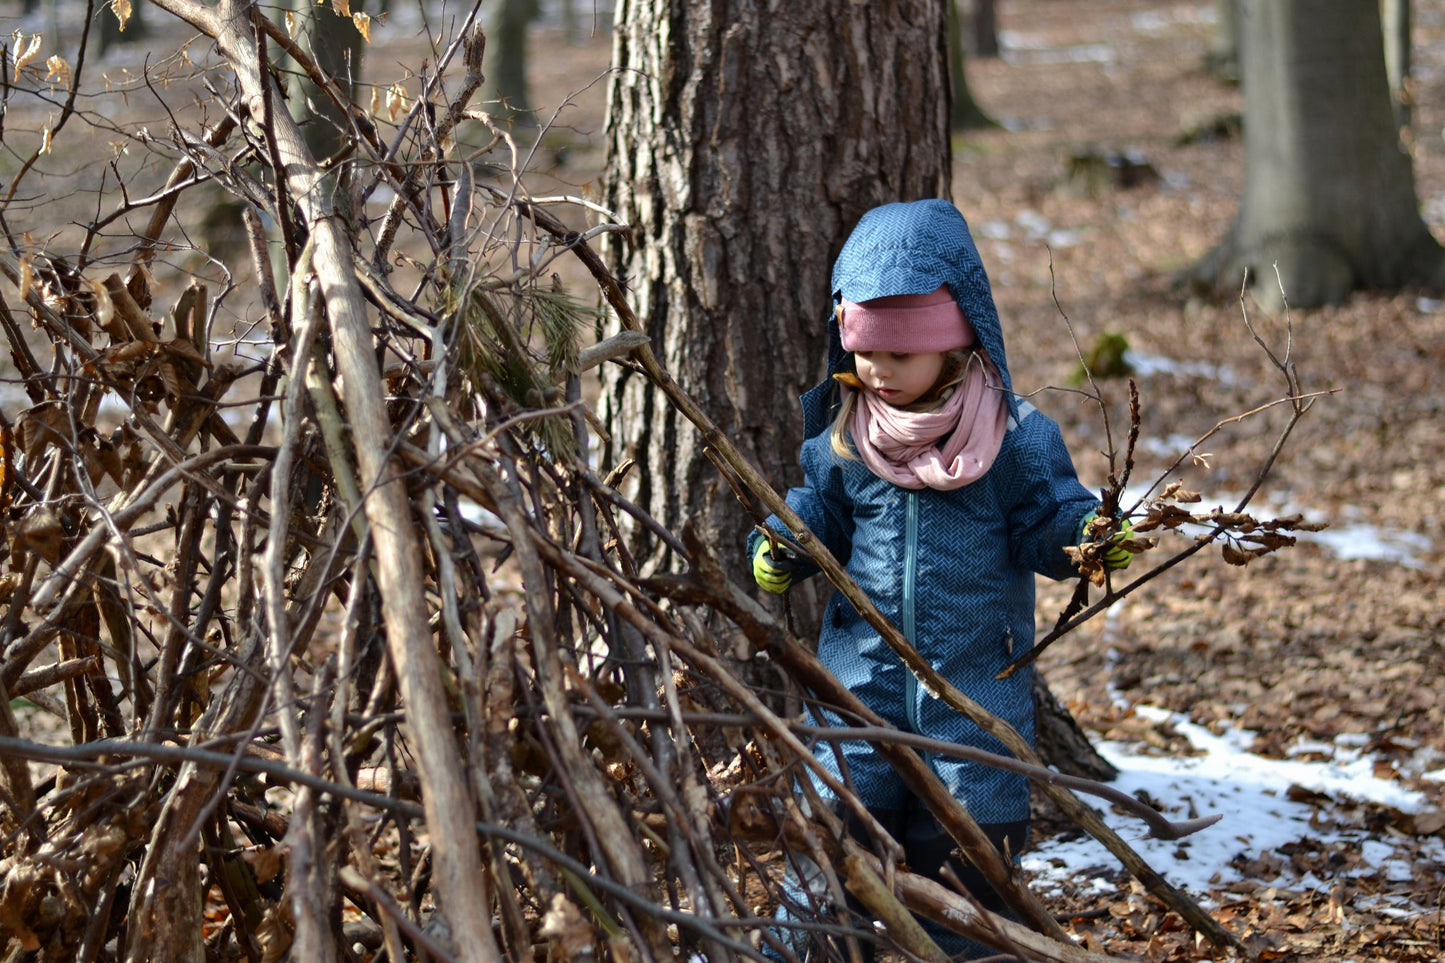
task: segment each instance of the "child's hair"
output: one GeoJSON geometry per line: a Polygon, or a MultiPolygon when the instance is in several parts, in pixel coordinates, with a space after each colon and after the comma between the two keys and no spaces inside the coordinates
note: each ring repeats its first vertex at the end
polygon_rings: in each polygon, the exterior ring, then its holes
{"type": "MultiPolygon", "coordinates": [[[[963,381],[970,365],[976,361],[982,363],[982,357],[974,346],[946,351],[943,367],[935,386],[903,410],[925,412],[938,406],[950,396],[952,390],[963,381]]],[[[833,378],[854,389],[845,394],[830,431],[830,442],[833,452],[841,459],[854,461],[858,458],[848,434],[859,391],[864,390],[857,378],[854,355],[850,352],[840,372],[833,378]]]]}

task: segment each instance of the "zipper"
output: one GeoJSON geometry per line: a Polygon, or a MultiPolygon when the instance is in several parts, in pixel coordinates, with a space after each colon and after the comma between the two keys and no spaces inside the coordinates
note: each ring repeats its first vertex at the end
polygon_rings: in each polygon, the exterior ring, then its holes
{"type": "MultiPolygon", "coordinates": [[[[902,631],[910,645],[917,649],[916,638],[916,590],[917,556],[919,529],[918,492],[910,490],[905,493],[905,548],[902,591],[902,631]]],[[[905,715],[913,732],[920,732],[918,700],[918,679],[911,669],[905,666],[905,715]]]]}

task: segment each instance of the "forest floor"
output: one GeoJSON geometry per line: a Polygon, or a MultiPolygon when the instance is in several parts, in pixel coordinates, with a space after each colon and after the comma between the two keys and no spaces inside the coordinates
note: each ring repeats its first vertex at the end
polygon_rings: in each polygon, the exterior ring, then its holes
{"type": "MultiPolygon", "coordinates": [[[[956,136],[953,198],[972,224],[1006,325],[1014,383],[1062,425],[1086,484],[1102,486],[1110,470],[1099,405],[1066,389],[1084,349],[1109,332],[1126,337],[1141,401],[1140,437],[1129,491],[1142,493],[1188,452],[1174,476],[1212,505],[1232,508],[1252,488],[1290,414],[1286,405],[1266,408],[1204,439],[1218,424],[1285,397],[1286,381],[1245,321],[1275,356],[1289,359],[1305,392],[1322,392],[1293,431],[1249,507],[1261,519],[1298,511],[1329,529],[1240,569],[1212,549],[1167,572],[1051,648],[1040,662],[1053,687],[1091,733],[1180,758],[1197,751],[1180,728],[1231,736],[1252,759],[1280,772],[1279,804],[1306,807],[1306,832],[1269,851],[1250,852],[1240,826],[1238,850],[1213,854],[1232,869],[1196,895],[1265,957],[1312,961],[1445,959],[1440,842],[1445,785],[1425,775],[1445,765],[1445,467],[1438,441],[1445,429],[1445,307],[1438,292],[1360,293],[1339,307],[1272,314],[1236,296],[1201,296],[1177,278],[1225,235],[1236,211],[1243,181],[1243,150],[1236,125],[1242,93],[1202,70],[1213,31],[1213,3],[1013,0],[1000,5],[1003,56],[969,64],[971,93],[1000,126],[956,136]],[[1291,783],[1286,768],[1302,760],[1340,764],[1355,758],[1414,802],[1404,810],[1291,783]],[[1149,165],[1135,187],[1119,183],[1110,159],[1149,165]],[[1391,858],[1365,859],[1384,844],[1391,858]]],[[[1189,959],[1200,953],[1184,930],[1143,904],[1120,874],[1097,870],[1048,891],[1056,911],[1085,913],[1071,925],[1089,944],[1150,959],[1189,959]]],[[[1422,210],[1438,237],[1445,235],[1445,3],[1416,3],[1413,166],[1422,210]]],[[[533,53],[538,94],[575,89],[587,54],[605,56],[604,37],[552,62],[544,46],[533,53]]],[[[590,148],[572,151],[563,175],[585,182],[600,154],[600,91],[578,99],[573,129],[594,132],[590,148]]],[[[1127,381],[1101,380],[1114,445],[1122,452],[1128,429],[1127,381]]],[[[1068,590],[1046,585],[1039,600],[1040,625],[1051,626],[1068,590]]],[[[1044,823],[1033,844],[1045,857],[1068,830],[1044,823]]]]}

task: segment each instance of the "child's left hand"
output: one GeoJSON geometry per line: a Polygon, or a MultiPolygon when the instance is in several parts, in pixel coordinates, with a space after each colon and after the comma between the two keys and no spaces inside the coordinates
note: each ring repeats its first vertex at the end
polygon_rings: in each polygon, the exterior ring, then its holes
{"type": "Polygon", "coordinates": [[[1109,537],[1109,545],[1101,554],[1101,558],[1106,568],[1113,571],[1119,571],[1127,568],[1132,560],[1134,554],[1125,546],[1130,540],[1130,535],[1133,526],[1128,519],[1120,519],[1118,532],[1109,537]]]}
{"type": "Polygon", "coordinates": [[[786,593],[791,586],[796,568],[794,561],[786,556],[785,552],[780,548],[775,556],[769,543],[765,540],[759,542],[753,556],[753,575],[757,584],[767,592],[779,595],[786,593]]]}
{"type": "Polygon", "coordinates": [[[1096,510],[1086,515],[1081,525],[1079,546],[1066,549],[1084,576],[1095,585],[1103,585],[1107,571],[1119,571],[1128,567],[1136,550],[1149,547],[1148,540],[1138,541],[1131,536],[1132,524],[1125,518],[1120,518],[1115,526],[1110,520],[1100,518],[1096,510]]]}

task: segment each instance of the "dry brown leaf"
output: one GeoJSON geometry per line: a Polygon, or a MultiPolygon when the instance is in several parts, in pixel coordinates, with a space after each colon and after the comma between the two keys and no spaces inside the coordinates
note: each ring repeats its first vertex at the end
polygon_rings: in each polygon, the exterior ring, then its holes
{"type": "Polygon", "coordinates": [[[24,41],[24,35],[18,31],[11,35],[15,40],[15,58],[14,81],[19,81],[22,69],[32,63],[39,54],[42,42],[42,38],[39,33],[32,35],[28,41],[24,41]]]}
{"type": "Polygon", "coordinates": [[[404,87],[399,83],[394,83],[387,89],[386,104],[389,119],[393,122],[407,109],[407,97],[404,87]]]}
{"type": "Polygon", "coordinates": [[[16,420],[15,431],[16,440],[25,456],[27,465],[33,466],[47,446],[64,442],[71,437],[71,424],[68,411],[62,402],[53,400],[33,406],[21,412],[16,420]]]}
{"type": "Polygon", "coordinates": [[[33,263],[29,256],[22,256],[19,260],[19,278],[18,285],[19,295],[22,300],[27,298],[29,293],[35,282],[33,263]]]}
{"type": "Polygon", "coordinates": [[[55,81],[66,87],[70,86],[71,76],[71,68],[67,61],[59,55],[53,55],[46,60],[47,72],[45,81],[55,81]]]}
{"type": "Polygon", "coordinates": [[[197,364],[207,368],[212,368],[211,364],[191,340],[183,338],[177,338],[159,344],[162,351],[180,358],[197,364]]]}
{"type": "Polygon", "coordinates": [[[549,959],[572,960],[592,957],[592,940],[593,930],[576,905],[560,893],[554,895],[540,927],[539,934],[551,943],[553,948],[549,959]]]}
{"type": "Polygon", "coordinates": [[[18,559],[22,552],[33,552],[52,564],[58,560],[65,535],[59,516],[47,507],[33,510],[15,525],[12,536],[13,549],[18,559]]]}
{"type": "Polygon", "coordinates": [[[284,861],[280,848],[276,846],[259,846],[245,849],[241,852],[241,858],[250,868],[258,884],[265,884],[279,875],[283,868],[284,861]]]}

